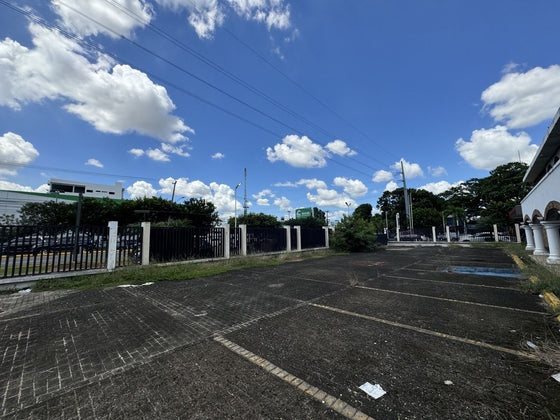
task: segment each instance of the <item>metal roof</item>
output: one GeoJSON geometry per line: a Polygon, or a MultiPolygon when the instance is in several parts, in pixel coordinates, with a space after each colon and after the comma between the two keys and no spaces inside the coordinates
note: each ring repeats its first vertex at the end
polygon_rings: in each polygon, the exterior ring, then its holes
{"type": "Polygon", "coordinates": [[[531,184],[537,182],[542,176],[545,171],[546,166],[560,147],[560,108],[554,117],[545,137],[527,171],[523,180],[523,181],[531,184]]]}

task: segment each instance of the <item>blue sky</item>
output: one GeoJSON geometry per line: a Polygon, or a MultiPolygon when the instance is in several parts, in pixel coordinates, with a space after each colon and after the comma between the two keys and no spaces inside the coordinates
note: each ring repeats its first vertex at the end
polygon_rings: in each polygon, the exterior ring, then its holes
{"type": "Polygon", "coordinates": [[[374,205],[384,190],[400,187],[400,160],[404,163],[408,186],[438,193],[463,180],[486,176],[496,165],[519,160],[530,162],[560,104],[560,62],[556,35],[560,3],[555,0],[436,1],[432,0],[300,0],[54,0],[48,1],[0,0],[0,189],[44,191],[50,177],[109,184],[123,181],[126,197],[160,196],[169,199],[176,180],[175,201],[201,197],[214,202],[223,218],[234,215],[235,189],[247,168],[247,183],[237,189],[237,210],[241,209],[246,186],[249,211],[292,217],[296,208],[316,206],[329,211],[332,221],[363,202],[374,205]]]}

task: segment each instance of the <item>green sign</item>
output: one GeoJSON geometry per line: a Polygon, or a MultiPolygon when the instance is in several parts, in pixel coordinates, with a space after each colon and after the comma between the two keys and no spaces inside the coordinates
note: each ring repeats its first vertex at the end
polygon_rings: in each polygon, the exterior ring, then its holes
{"type": "Polygon", "coordinates": [[[298,219],[303,219],[313,217],[313,212],[312,208],[301,208],[295,210],[295,218],[298,219]]]}

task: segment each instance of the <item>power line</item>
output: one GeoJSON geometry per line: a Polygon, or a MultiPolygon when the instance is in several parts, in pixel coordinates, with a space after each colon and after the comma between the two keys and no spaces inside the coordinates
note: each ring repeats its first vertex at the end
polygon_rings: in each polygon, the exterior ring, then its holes
{"type": "MultiPolygon", "coordinates": [[[[95,23],[103,28],[127,41],[148,54],[153,56],[159,59],[165,63],[190,76],[209,87],[242,104],[252,110],[300,134],[304,134],[298,130],[286,124],[272,116],[258,109],[200,77],[165,58],[137,42],[125,36],[119,34],[107,26],[63,2],[64,1],[60,1],[61,4],[83,17],[95,23]]],[[[66,31],[58,25],[52,24],[27,10],[18,7],[4,0],[0,0],[1,4],[19,13],[24,15],[33,21],[44,26],[55,29],[66,36],[102,53],[110,56],[120,63],[126,63],[118,55],[105,51],[99,47],[85,41],[79,37],[66,31]]],[[[160,81],[164,84],[172,87],[227,114],[256,127],[278,138],[283,136],[263,126],[235,113],[228,110],[223,107],[205,99],[200,96],[189,91],[152,73],[144,72],[151,77],[160,81]]],[[[330,161],[339,165],[367,176],[371,175],[326,156],[325,158],[330,161]]],[[[347,158],[373,170],[374,168],[351,157],[347,158]]]]}

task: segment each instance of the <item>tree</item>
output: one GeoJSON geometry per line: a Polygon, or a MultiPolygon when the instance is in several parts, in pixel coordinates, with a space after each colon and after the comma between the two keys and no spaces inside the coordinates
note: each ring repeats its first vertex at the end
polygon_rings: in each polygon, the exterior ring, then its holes
{"type": "Polygon", "coordinates": [[[75,223],[76,213],[76,204],[70,203],[51,201],[36,203],[27,203],[22,206],[20,210],[20,223],[27,225],[46,225],[69,224],[75,223]]]}
{"type": "MultiPolygon", "coordinates": [[[[280,223],[275,216],[269,215],[262,213],[249,213],[246,215],[242,215],[237,218],[237,222],[238,226],[242,224],[253,227],[280,227],[280,223]]],[[[227,221],[230,226],[234,226],[236,218],[232,217],[227,221]]]]}
{"type": "Polygon", "coordinates": [[[367,204],[362,204],[360,205],[354,210],[353,214],[357,217],[367,222],[371,221],[372,217],[372,212],[373,208],[371,204],[365,203],[367,204]]]}
{"type": "MultiPolygon", "coordinates": [[[[410,188],[408,191],[411,197],[414,225],[416,227],[428,227],[438,225],[441,219],[441,212],[444,206],[444,200],[430,192],[422,189],[416,189],[410,188]]],[[[406,228],[406,213],[404,195],[404,188],[399,188],[392,191],[385,191],[382,196],[378,199],[377,207],[384,215],[387,214],[388,223],[390,228],[396,228],[396,214],[399,212],[401,228],[406,228]]]]}
{"type": "Polygon", "coordinates": [[[216,226],[220,221],[218,213],[214,204],[203,199],[191,198],[187,201],[183,202],[179,209],[182,213],[183,218],[188,220],[190,225],[197,226],[216,226]]]}

